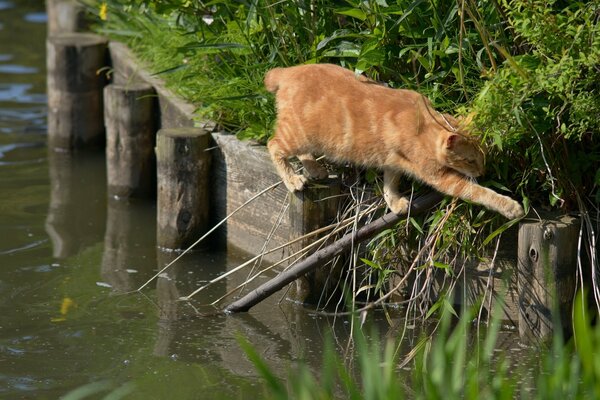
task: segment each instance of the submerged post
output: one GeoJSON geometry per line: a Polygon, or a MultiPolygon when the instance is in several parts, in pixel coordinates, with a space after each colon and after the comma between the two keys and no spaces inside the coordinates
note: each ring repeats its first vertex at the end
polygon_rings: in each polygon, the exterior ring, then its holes
{"type": "Polygon", "coordinates": [[[571,327],[571,310],[576,284],[577,243],[579,234],[579,220],[570,216],[565,216],[559,219],[527,222],[522,222],[519,228],[518,255],[519,328],[521,338],[548,338],[556,328],[555,322],[559,321],[564,332],[569,335],[571,327]]]}
{"type": "Polygon", "coordinates": [[[105,73],[101,71],[107,64],[107,39],[97,35],[85,33],[64,33],[51,36],[47,40],[47,76],[48,98],[48,138],[50,147],[70,150],[77,148],[96,146],[102,145],[104,140],[103,99],[102,90],[106,83],[105,73]]]}
{"type": "Polygon", "coordinates": [[[155,192],[155,165],[154,150],[156,129],[155,92],[151,85],[142,83],[126,85],[110,84],[104,88],[104,117],[106,129],[106,152],[108,187],[109,196],[120,198],[137,197],[146,197],[155,192]]]}
{"type": "Polygon", "coordinates": [[[157,137],[156,149],[157,165],[157,246],[168,249],[184,249],[195,242],[209,227],[209,176],[211,161],[211,153],[207,150],[211,142],[211,134],[200,128],[170,128],[159,130],[157,137]]]}

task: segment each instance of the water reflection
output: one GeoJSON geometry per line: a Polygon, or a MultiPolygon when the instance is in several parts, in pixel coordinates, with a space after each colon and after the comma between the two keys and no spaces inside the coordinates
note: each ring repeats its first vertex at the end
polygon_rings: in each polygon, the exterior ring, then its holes
{"type": "Polygon", "coordinates": [[[50,182],[50,197],[48,213],[45,224],[46,230],[53,244],[53,257],[63,259],[73,255],[90,245],[101,241],[105,231],[106,213],[106,175],[103,155],[90,153],[72,154],[48,150],[48,162],[50,182]]]}
{"type": "Polygon", "coordinates": [[[154,205],[143,202],[130,202],[126,200],[108,199],[106,227],[104,238],[104,248],[101,266],[101,278],[118,292],[127,292],[138,288],[151,276],[156,267],[156,260],[148,254],[148,250],[155,247],[156,239],[156,211],[154,205]]]}

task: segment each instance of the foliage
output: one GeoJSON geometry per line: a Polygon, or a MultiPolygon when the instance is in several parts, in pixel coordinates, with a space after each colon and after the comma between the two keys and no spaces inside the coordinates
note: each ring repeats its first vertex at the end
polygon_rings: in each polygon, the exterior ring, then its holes
{"type": "Polygon", "coordinates": [[[600,123],[597,117],[600,110],[600,95],[597,90],[600,77],[600,28],[598,24],[598,2],[585,3],[549,1],[516,1],[505,4],[508,21],[514,32],[515,42],[500,69],[484,86],[473,103],[479,126],[485,126],[484,134],[497,148],[496,157],[509,155],[517,169],[498,163],[497,173],[505,178],[521,181],[518,186],[524,197],[532,197],[537,204],[563,205],[565,209],[578,209],[578,199],[593,195],[596,203],[600,200],[599,182],[600,148],[598,142],[600,123]]]}
{"type": "MultiPolygon", "coordinates": [[[[334,62],[394,86],[416,89],[430,97],[437,109],[474,115],[472,129],[488,147],[487,172],[481,184],[522,200],[526,208],[585,213],[597,209],[600,201],[600,92],[600,45],[599,24],[600,0],[585,2],[526,0],[509,1],[485,0],[378,0],[200,1],[178,0],[106,0],[107,7],[94,6],[105,18],[98,30],[125,41],[179,94],[198,105],[198,118],[209,118],[224,129],[263,143],[268,139],[275,116],[273,97],[263,89],[262,78],[271,67],[310,63],[334,62]]],[[[447,202],[427,216],[408,219],[400,229],[391,230],[372,241],[369,254],[360,256],[376,277],[369,277],[358,287],[385,290],[384,280],[396,273],[396,265],[411,266],[410,272],[430,267],[454,277],[460,273],[456,260],[486,254],[509,225],[499,218],[465,203],[447,202]],[[398,251],[397,243],[408,243],[410,249],[422,249],[417,258],[411,251],[398,251]]],[[[592,223],[584,226],[592,248],[598,236],[592,223]]],[[[373,182],[370,171],[365,180],[373,182]]]]}
{"type": "Polygon", "coordinates": [[[382,348],[380,340],[375,339],[367,340],[359,329],[354,336],[355,358],[343,360],[332,350],[331,339],[327,350],[323,356],[323,371],[312,373],[301,363],[290,370],[287,388],[246,340],[240,340],[240,344],[263,378],[268,393],[267,398],[282,399],[332,399],[336,398],[367,399],[401,399],[405,398],[426,399],[510,399],[514,398],[549,399],[569,399],[597,398],[600,394],[600,365],[594,351],[600,344],[600,327],[592,324],[579,295],[574,310],[575,323],[573,340],[565,346],[563,337],[556,332],[551,348],[543,352],[537,365],[521,365],[515,370],[510,364],[519,360],[511,360],[495,350],[500,330],[500,322],[494,319],[486,330],[473,332],[468,312],[456,322],[451,312],[444,312],[437,333],[425,338],[417,345],[411,373],[399,369],[398,344],[388,341],[382,348]]]}
{"type": "Polygon", "coordinates": [[[264,73],[272,67],[317,62],[334,62],[387,82],[393,87],[407,87],[423,91],[441,109],[473,113],[483,139],[491,145],[489,183],[502,182],[505,189],[519,192],[526,199],[543,206],[561,206],[566,210],[578,209],[577,198],[600,200],[599,182],[600,178],[598,139],[600,100],[598,92],[600,45],[598,31],[598,2],[495,1],[375,0],[337,2],[326,0],[256,1],[110,0],[103,10],[103,31],[127,41],[182,95],[200,106],[199,117],[212,119],[226,129],[237,132],[240,136],[266,142],[275,116],[272,99],[261,86],[264,73]]]}

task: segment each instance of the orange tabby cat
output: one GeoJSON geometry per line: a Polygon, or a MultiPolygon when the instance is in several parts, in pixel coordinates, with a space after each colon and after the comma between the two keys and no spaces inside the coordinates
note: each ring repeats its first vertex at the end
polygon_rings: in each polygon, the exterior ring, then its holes
{"type": "Polygon", "coordinates": [[[266,74],[265,83],[267,90],[276,94],[278,117],[274,136],[268,143],[268,148],[277,170],[289,191],[301,191],[307,180],[305,176],[296,174],[287,159],[296,155],[310,178],[319,179],[327,177],[328,173],[315,159],[313,155],[322,155],[333,161],[349,162],[384,169],[384,197],[391,210],[396,213],[406,212],[410,202],[399,193],[397,185],[402,172],[408,174],[428,184],[440,192],[480,204],[511,219],[523,216],[523,209],[518,202],[475,183],[473,179],[484,172],[484,156],[479,146],[459,129],[459,124],[453,117],[436,112],[425,97],[414,91],[386,88],[341,67],[328,64],[317,64],[273,69],[266,74]]]}

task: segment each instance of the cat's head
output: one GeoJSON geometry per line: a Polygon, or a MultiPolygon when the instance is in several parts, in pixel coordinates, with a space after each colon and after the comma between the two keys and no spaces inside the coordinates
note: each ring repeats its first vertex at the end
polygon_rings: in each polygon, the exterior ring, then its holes
{"type": "Polygon", "coordinates": [[[484,174],[485,155],[480,145],[472,138],[466,135],[454,132],[447,132],[447,135],[442,144],[443,147],[442,152],[445,165],[466,175],[474,178],[484,174]]]}

